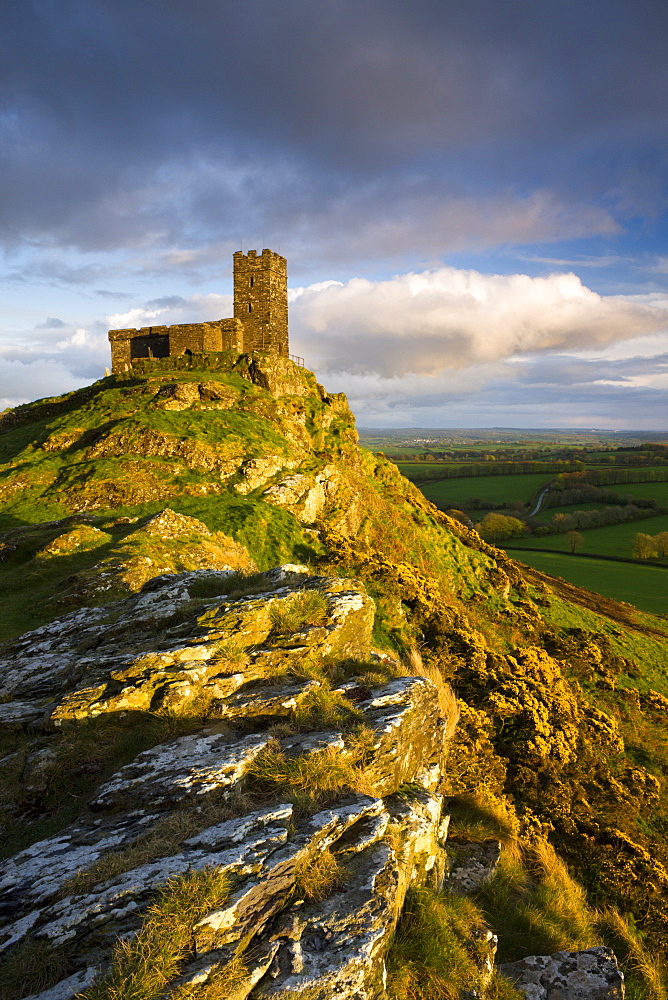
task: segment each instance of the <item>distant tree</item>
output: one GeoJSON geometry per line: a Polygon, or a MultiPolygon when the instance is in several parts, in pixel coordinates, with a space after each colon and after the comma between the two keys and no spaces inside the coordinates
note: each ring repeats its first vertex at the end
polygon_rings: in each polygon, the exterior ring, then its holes
{"type": "Polygon", "coordinates": [[[668,532],[661,532],[654,536],[654,541],[657,549],[657,553],[660,558],[664,558],[668,556],[668,532]]]}
{"type": "Polygon", "coordinates": [[[584,545],[585,538],[580,532],[574,531],[568,531],[565,536],[567,541],[568,547],[571,553],[573,553],[584,545]]]}
{"type": "Polygon", "coordinates": [[[490,511],[477,525],[477,529],[483,538],[490,541],[500,541],[523,534],[525,530],[525,526],[523,522],[516,518],[511,517],[490,511]]]}
{"type": "Polygon", "coordinates": [[[573,515],[569,514],[558,513],[552,516],[551,522],[556,532],[564,532],[575,529],[574,528],[575,523],[573,515]]]}
{"type": "Polygon", "coordinates": [[[634,539],[632,550],[632,554],[634,558],[644,560],[656,558],[657,554],[657,547],[655,543],[655,539],[650,535],[643,533],[637,533],[634,539]]]}

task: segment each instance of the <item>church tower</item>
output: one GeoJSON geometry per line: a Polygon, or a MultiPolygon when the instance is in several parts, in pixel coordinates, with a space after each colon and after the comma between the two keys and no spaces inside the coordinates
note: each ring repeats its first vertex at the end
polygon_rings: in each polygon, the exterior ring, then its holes
{"type": "Polygon", "coordinates": [[[281,255],[264,248],[259,256],[254,249],[245,254],[241,250],[233,254],[234,296],[234,318],[242,322],[244,330],[244,352],[263,351],[287,357],[289,352],[288,341],[287,262],[281,255]]]}

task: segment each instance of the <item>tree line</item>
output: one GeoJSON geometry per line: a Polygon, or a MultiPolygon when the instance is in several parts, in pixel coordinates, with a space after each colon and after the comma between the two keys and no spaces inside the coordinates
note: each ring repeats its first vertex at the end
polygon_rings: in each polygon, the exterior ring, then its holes
{"type": "Polygon", "coordinates": [[[593,502],[598,503],[620,505],[634,504],[641,508],[656,508],[659,504],[653,499],[639,498],[631,494],[621,494],[615,490],[603,488],[586,482],[575,485],[569,485],[572,481],[569,476],[567,483],[556,481],[550,486],[550,491],[544,496],[543,507],[554,507],[593,502]]]}
{"type": "Polygon", "coordinates": [[[616,468],[594,469],[560,474],[554,484],[555,488],[567,488],[587,484],[597,486],[630,484],[652,482],[668,482],[668,466],[656,468],[616,468]]]}
{"type": "Polygon", "coordinates": [[[442,464],[436,465],[426,465],[422,469],[412,468],[405,472],[412,482],[416,483],[457,478],[469,478],[537,473],[554,474],[561,474],[572,471],[576,471],[583,468],[582,463],[578,462],[555,461],[549,462],[527,461],[514,461],[512,462],[480,463],[471,463],[464,465],[442,464]]]}
{"type": "Polygon", "coordinates": [[[661,513],[661,509],[656,507],[648,508],[629,503],[624,506],[605,507],[601,510],[586,510],[555,514],[551,519],[552,532],[548,526],[541,526],[535,529],[534,534],[562,533],[580,529],[582,530],[623,523],[629,521],[654,517],[661,513]]]}

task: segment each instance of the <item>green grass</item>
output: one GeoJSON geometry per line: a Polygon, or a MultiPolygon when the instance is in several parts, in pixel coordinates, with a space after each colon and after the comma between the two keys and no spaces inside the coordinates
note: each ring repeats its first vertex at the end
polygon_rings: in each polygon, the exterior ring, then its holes
{"type": "MultiPolygon", "coordinates": [[[[654,535],[668,530],[668,515],[660,515],[655,517],[592,529],[578,529],[585,539],[583,547],[579,550],[581,554],[594,554],[611,556],[620,559],[631,559],[633,541],[637,532],[654,535]]],[[[563,552],[568,550],[568,542],[564,533],[539,537],[533,536],[524,536],[513,541],[513,547],[525,547],[545,549],[547,551],[563,552]]]]}
{"type": "Polygon", "coordinates": [[[650,483],[626,484],[612,487],[617,492],[623,495],[631,495],[638,498],[645,499],[654,499],[661,505],[668,506],[668,482],[650,483]]]}
{"type": "Polygon", "coordinates": [[[477,900],[490,923],[501,930],[499,942],[499,961],[515,961],[529,954],[550,954],[560,950],[580,950],[600,945],[602,941],[595,925],[595,914],[588,906],[584,891],[571,876],[552,848],[545,842],[537,842],[533,850],[525,848],[521,859],[507,851],[503,852],[499,866],[495,874],[478,895],[477,900]]]}
{"type": "MultiPolygon", "coordinates": [[[[665,640],[627,628],[620,628],[619,624],[603,614],[598,614],[592,610],[565,600],[557,595],[551,595],[549,605],[541,607],[541,615],[549,626],[558,631],[575,628],[606,635],[609,639],[614,653],[636,662],[641,667],[642,673],[633,680],[633,685],[643,692],[652,688],[668,696],[668,644],[665,640]]],[[[664,629],[668,639],[668,622],[645,615],[640,610],[636,616],[640,626],[645,625],[653,629],[664,629]]]]}
{"type": "Polygon", "coordinates": [[[474,960],[472,934],[483,925],[480,912],[469,898],[437,894],[430,887],[410,888],[388,957],[388,993],[392,1000],[457,1000],[467,987],[481,989],[481,976],[474,960]]]}
{"type": "MultiPolygon", "coordinates": [[[[139,753],[171,738],[191,733],[202,727],[202,719],[197,717],[159,716],[144,712],[116,713],[69,724],[58,731],[52,744],[56,756],[47,789],[40,799],[39,816],[32,821],[29,813],[18,820],[15,815],[2,813],[0,826],[0,858],[9,856],[59,831],[80,815],[93,791],[113,773],[136,757],[139,753]]],[[[24,736],[11,729],[2,734],[0,757],[13,752],[25,753],[24,736]]],[[[16,807],[21,807],[24,802],[22,785],[19,773],[13,786],[5,778],[4,796],[16,807]]]]}
{"type": "Polygon", "coordinates": [[[463,504],[471,498],[478,498],[487,502],[500,503],[519,501],[527,503],[536,490],[553,478],[553,474],[532,473],[502,476],[476,477],[464,477],[431,483],[420,483],[419,486],[425,497],[443,510],[463,504]]]}
{"type": "Polygon", "coordinates": [[[48,622],[68,612],[69,608],[56,605],[52,600],[62,590],[65,580],[73,574],[88,569],[107,555],[113,543],[121,540],[136,525],[111,528],[101,540],[113,533],[112,538],[95,548],[54,556],[47,559],[35,558],[35,552],[64,532],[66,528],[27,530],[20,548],[5,562],[0,564],[0,596],[3,612],[0,622],[0,641],[5,641],[48,622]]]}
{"type": "MultiPolygon", "coordinates": [[[[561,577],[573,584],[618,600],[632,604],[645,611],[655,614],[668,614],[668,568],[647,564],[617,563],[605,560],[589,559],[585,556],[552,551],[524,551],[513,548],[508,550],[512,557],[550,575],[561,577]]],[[[561,535],[560,539],[563,545],[565,540],[561,535]]]]}
{"type": "MultiPolygon", "coordinates": [[[[5,641],[48,622],[71,609],[51,603],[50,599],[67,589],[67,578],[86,570],[102,559],[130,533],[137,529],[137,524],[112,526],[102,520],[96,524],[112,536],[110,541],[95,548],[54,556],[48,559],[33,558],[36,552],[65,531],[66,527],[28,529],[19,550],[0,565],[0,598],[4,612],[0,622],[0,641],[5,641]]],[[[109,516],[149,517],[167,507],[200,520],[212,531],[222,531],[247,548],[261,571],[285,563],[312,562],[319,550],[292,514],[269,504],[228,494],[202,498],[185,495],[138,505],[117,507],[109,516]]],[[[14,518],[0,518],[1,526],[7,531],[15,526],[14,518]]],[[[100,597],[100,604],[119,597],[112,590],[100,597]]]]}

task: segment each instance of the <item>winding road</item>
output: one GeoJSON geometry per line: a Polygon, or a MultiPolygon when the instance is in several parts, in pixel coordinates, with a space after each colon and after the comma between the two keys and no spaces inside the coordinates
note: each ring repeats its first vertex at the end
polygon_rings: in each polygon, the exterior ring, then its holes
{"type": "Polygon", "coordinates": [[[538,513],[541,507],[544,498],[551,488],[549,483],[543,490],[540,494],[537,500],[536,504],[534,508],[528,516],[531,517],[538,513]]]}

